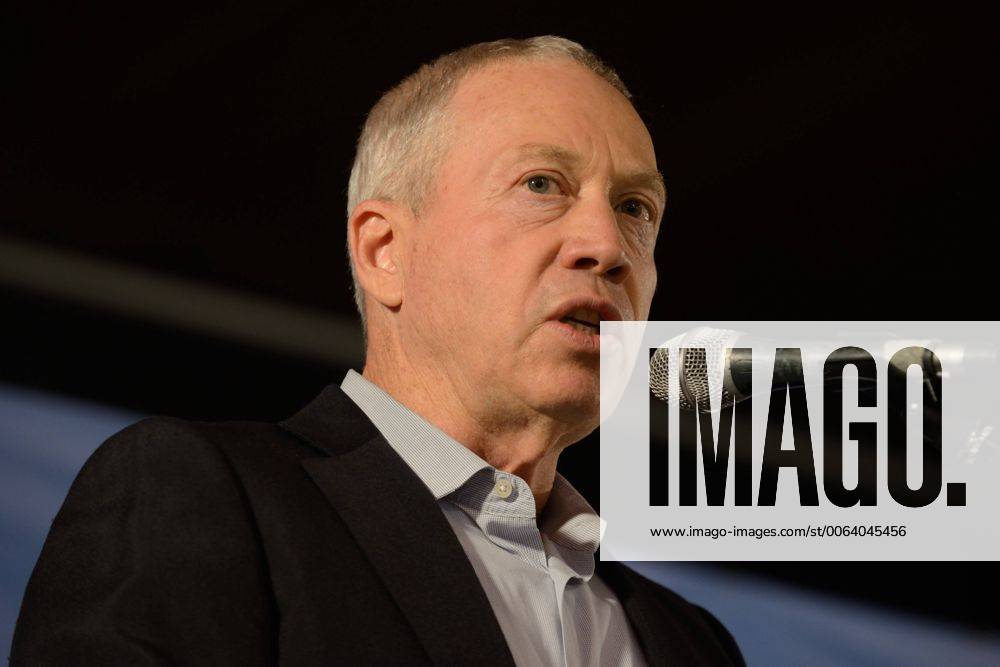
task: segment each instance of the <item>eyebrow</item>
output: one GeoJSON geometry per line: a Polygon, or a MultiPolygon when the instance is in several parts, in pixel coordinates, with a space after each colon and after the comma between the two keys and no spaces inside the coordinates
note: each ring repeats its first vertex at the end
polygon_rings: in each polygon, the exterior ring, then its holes
{"type": "Polygon", "coordinates": [[[667,193],[664,178],[661,172],[654,170],[644,170],[627,175],[621,180],[622,184],[626,186],[652,190],[659,196],[664,205],[667,200],[667,193]]]}
{"type": "MultiPolygon", "coordinates": [[[[518,149],[516,161],[534,158],[547,159],[570,166],[577,166],[583,162],[582,156],[575,152],[556,145],[535,143],[521,145],[518,149]]],[[[663,203],[668,199],[663,174],[657,170],[641,170],[627,174],[618,181],[620,186],[650,189],[658,195],[663,203]]]]}
{"type": "Polygon", "coordinates": [[[557,162],[572,166],[582,163],[582,157],[577,153],[559,146],[548,144],[525,144],[518,147],[516,161],[522,161],[526,159],[537,158],[548,159],[557,162]]]}

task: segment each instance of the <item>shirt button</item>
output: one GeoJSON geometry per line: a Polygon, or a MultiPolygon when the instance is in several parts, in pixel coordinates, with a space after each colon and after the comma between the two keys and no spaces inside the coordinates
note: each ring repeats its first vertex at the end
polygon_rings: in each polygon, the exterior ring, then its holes
{"type": "Polygon", "coordinates": [[[495,493],[501,498],[507,499],[513,491],[513,485],[506,479],[499,479],[495,485],[495,493]]]}

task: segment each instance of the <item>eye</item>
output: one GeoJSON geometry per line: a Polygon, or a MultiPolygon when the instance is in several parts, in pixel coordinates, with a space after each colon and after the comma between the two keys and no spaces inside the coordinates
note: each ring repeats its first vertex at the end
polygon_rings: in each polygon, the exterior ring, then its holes
{"type": "Polygon", "coordinates": [[[633,198],[621,203],[618,208],[625,214],[640,220],[649,221],[653,220],[653,214],[651,208],[641,200],[633,198]]]}
{"type": "Polygon", "coordinates": [[[557,182],[551,177],[543,175],[535,175],[528,178],[525,183],[529,190],[537,194],[559,194],[562,192],[557,182]]]}

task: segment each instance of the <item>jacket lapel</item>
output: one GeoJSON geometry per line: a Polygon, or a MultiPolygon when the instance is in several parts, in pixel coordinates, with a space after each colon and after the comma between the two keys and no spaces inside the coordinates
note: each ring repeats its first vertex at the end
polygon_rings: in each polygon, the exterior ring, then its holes
{"type": "Polygon", "coordinates": [[[435,664],[461,664],[476,655],[476,664],[514,666],[513,659],[489,602],[462,547],[432,494],[382,437],[358,407],[333,384],[303,410],[279,425],[303,438],[328,455],[304,460],[301,464],[348,527],[401,609],[435,664]]]}
{"type": "Polygon", "coordinates": [[[725,654],[712,642],[695,644],[694,631],[701,627],[707,636],[712,635],[701,619],[692,617],[679,607],[668,606],[654,594],[655,584],[619,562],[597,561],[597,573],[615,593],[621,603],[649,664],[653,666],[664,665],[709,666],[732,664],[725,654]]]}

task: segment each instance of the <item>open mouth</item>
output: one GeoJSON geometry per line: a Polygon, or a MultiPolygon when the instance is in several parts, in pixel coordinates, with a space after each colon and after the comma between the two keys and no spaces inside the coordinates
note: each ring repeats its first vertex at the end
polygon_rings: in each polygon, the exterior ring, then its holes
{"type": "Polygon", "coordinates": [[[578,309],[559,319],[559,321],[570,326],[576,330],[580,331],[587,334],[595,335],[599,334],[599,329],[600,317],[597,312],[589,309],[578,309]]]}

